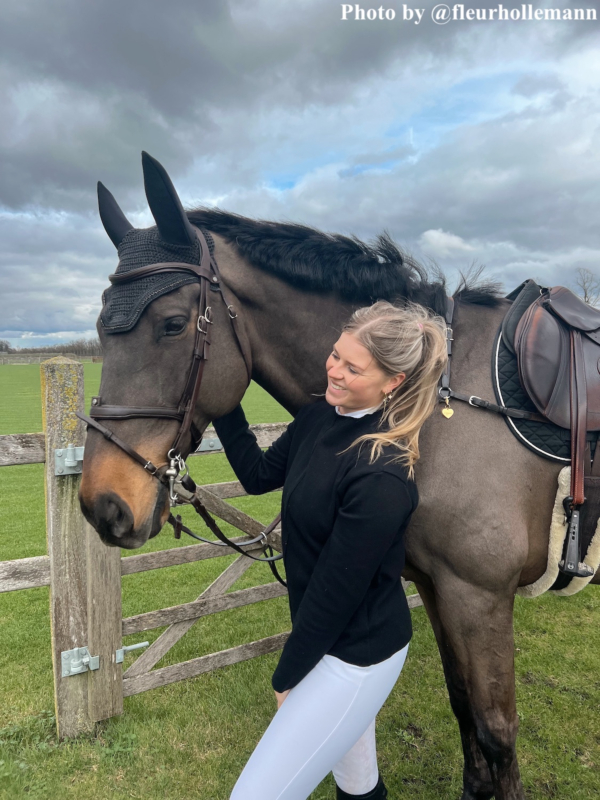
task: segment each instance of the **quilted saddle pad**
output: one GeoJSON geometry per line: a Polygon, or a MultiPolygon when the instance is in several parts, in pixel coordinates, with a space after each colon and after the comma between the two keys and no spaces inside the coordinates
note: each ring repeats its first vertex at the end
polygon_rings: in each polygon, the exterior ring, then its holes
{"type": "MultiPolygon", "coordinates": [[[[516,419],[504,415],[504,420],[515,437],[528,448],[539,455],[565,465],[570,464],[570,431],[550,423],[546,423],[516,419]]],[[[520,382],[516,357],[503,341],[501,326],[496,335],[492,355],[492,380],[497,403],[508,407],[537,412],[536,408],[523,389],[520,382]]],[[[592,455],[600,432],[589,432],[586,437],[591,444],[592,455]]]]}

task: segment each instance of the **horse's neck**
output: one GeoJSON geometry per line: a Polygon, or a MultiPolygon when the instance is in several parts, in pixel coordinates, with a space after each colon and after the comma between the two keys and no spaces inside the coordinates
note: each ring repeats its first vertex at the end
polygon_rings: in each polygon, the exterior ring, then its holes
{"type": "Polygon", "coordinates": [[[332,297],[303,292],[279,281],[279,287],[271,286],[271,290],[264,297],[264,304],[244,307],[244,316],[249,319],[249,334],[253,356],[253,378],[293,415],[299,408],[325,394],[326,386],[325,363],[351,310],[332,297]]]}
{"type": "Polygon", "coordinates": [[[344,324],[354,308],[331,295],[300,290],[268,272],[253,266],[241,258],[219,237],[215,236],[216,244],[215,254],[225,283],[236,296],[240,306],[243,323],[252,350],[253,378],[290,412],[295,413],[299,408],[325,392],[326,386],[325,362],[344,324]]]}

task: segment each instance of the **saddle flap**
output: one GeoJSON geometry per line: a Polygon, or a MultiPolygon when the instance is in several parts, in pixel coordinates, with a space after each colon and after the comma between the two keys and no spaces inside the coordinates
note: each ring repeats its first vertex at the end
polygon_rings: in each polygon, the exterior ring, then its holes
{"type": "MultiPolygon", "coordinates": [[[[538,410],[555,424],[568,430],[571,426],[571,387],[570,383],[571,361],[570,329],[575,327],[564,322],[563,318],[549,311],[546,300],[556,290],[550,290],[546,295],[542,295],[527,310],[520,320],[515,335],[515,345],[519,375],[523,388],[538,410]]],[[[600,430],[600,347],[587,331],[583,331],[586,335],[581,336],[582,354],[579,360],[578,371],[584,388],[587,420],[586,427],[588,431],[600,430]]]]}
{"type": "MultiPolygon", "coordinates": [[[[549,289],[542,302],[545,308],[551,312],[569,326],[587,333],[600,329],[600,310],[592,307],[566,287],[557,286],[549,289]]],[[[600,341],[595,337],[590,337],[596,341],[600,341]]]]}
{"type": "Polygon", "coordinates": [[[505,297],[513,302],[502,322],[502,333],[503,341],[511,352],[515,355],[515,332],[519,321],[527,309],[535,300],[539,298],[543,288],[536,283],[534,279],[527,279],[505,297]]]}

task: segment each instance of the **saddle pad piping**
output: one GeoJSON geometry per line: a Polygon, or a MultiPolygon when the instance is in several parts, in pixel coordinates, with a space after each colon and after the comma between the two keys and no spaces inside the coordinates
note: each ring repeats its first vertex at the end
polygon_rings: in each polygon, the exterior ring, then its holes
{"type": "MultiPolygon", "coordinates": [[[[511,417],[506,416],[504,418],[514,434],[524,445],[534,452],[544,457],[563,464],[570,464],[570,458],[561,457],[541,448],[534,444],[521,433],[511,417]]],[[[499,352],[502,341],[502,333],[499,328],[494,349],[493,376],[494,374],[494,389],[498,402],[504,405],[508,405],[504,397],[501,390],[499,371],[498,367],[499,363],[499,352]]]]}

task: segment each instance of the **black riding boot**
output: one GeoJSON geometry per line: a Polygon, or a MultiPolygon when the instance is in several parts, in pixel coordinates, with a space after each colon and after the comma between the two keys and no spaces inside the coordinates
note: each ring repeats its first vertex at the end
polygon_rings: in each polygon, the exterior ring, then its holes
{"type": "Polygon", "coordinates": [[[348,794],[336,786],[336,800],[385,800],[389,795],[380,775],[378,782],[375,788],[368,793],[359,795],[348,794]]]}

